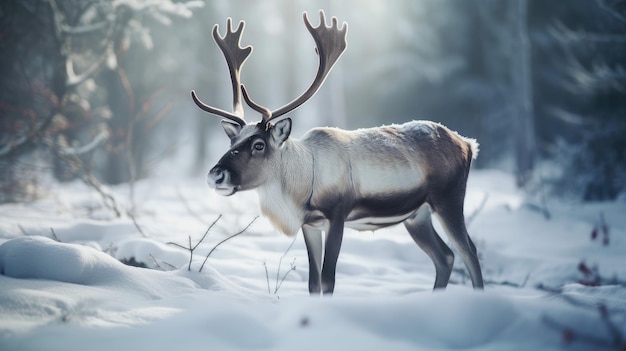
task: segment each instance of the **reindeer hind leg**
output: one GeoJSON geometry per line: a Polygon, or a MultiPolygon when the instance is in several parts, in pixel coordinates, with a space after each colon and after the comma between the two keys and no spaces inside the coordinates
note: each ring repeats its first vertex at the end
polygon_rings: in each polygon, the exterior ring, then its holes
{"type": "Polygon", "coordinates": [[[476,248],[470,237],[465,224],[465,220],[463,214],[463,197],[458,198],[453,197],[446,201],[438,203],[435,207],[435,212],[462,259],[469,273],[474,289],[483,289],[484,285],[476,248]]]}
{"type": "Polygon", "coordinates": [[[435,281],[433,289],[442,289],[447,286],[453,267],[454,257],[453,253],[436,232],[432,225],[431,218],[431,210],[429,204],[425,204],[420,207],[416,213],[404,222],[406,228],[413,239],[417,244],[431,259],[435,265],[436,275],[435,281]]]}

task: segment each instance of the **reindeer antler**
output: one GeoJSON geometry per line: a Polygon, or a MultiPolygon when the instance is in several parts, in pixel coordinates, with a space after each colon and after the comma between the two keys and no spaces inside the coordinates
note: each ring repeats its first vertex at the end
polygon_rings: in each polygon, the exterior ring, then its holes
{"type": "Polygon", "coordinates": [[[192,98],[198,107],[207,112],[216,115],[224,117],[242,126],[246,125],[243,108],[241,101],[241,93],[240,70],[248,57],[252,51],[252,46],[243,47],[239,46],[245,23],[240,21],[237,28],[233,32],[232,19],[228,17],[227,24],[227,29],[223,38],[219,33],[219,26],[216,24],[213,28],[213,38],[221,50],[226,60],[230,73],[233,95],[233,112],[231,113],[208,105],[199,100],[194,90],[191,91],[192,98]]]}
{"type": "Polygon", "coordinates": [[[338,27],[338,21],[336,17],[332,17],[332,26],[327,26],[324,12],[321,9],[319,13],[320,19],[320,25],[314,28],[309,21],[307,13],[304,12],[303,17],[305,25],[312,36],[316,44],[316,52],[319,57],[319,64],[316,76],[310,87],[297,98],[282,107],[270,112],[268,109],[258,104],[251,100],[245,88],[241,87],[245,101],[251,108],[262,114],[262,123],[266,125],[270,121],[279,117],[297,108],[313,96],[318,90],[345,49],[347,45],[346,37],[347,33],[347,23],[343,23],[341,28],[338,27]]]}

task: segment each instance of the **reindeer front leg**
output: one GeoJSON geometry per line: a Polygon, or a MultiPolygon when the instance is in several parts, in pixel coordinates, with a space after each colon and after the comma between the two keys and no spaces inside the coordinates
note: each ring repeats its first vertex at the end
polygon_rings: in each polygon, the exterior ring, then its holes
{"type": "Polygon", "coordinates": [[[322,293],[325,295],[332,295],[334,290],[335,280],[336,266],[342,242],[345,218],[341,217],[339,218],[335,218],[330,220],[329,228],[326,234],[326,239],[323,264],[322,268],[321,277],[322,293]]]}
{"type": "Polygon", "coordinates": [[[323,248],[322,231],[302,226],[302,229],[308,255],[309,267],[309,289],[310,295],[320,295],[322,291],[321,278],[323,248]]]}

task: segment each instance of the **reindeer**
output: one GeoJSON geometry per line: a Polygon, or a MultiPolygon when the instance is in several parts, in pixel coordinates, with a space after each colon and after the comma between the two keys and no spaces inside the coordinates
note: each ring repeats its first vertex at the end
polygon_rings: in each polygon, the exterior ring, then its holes
{"type": "Polygon", "coordinates": [[[466,230],[463,211],[466,184],[471,162],[478,154],[478,145],[475,140],[463,137],[440,124],[428,121],[413,121],[402,124],[349,131],[336,128],[314,128],[299,139],[290,138],[292,120],[284,116],[299,107],[316,93],[347,46],[347,23],[338,28],[337,18],[332,17],[332,25],[327,26],[324,12],[320,10],[320,25],[313,28],[305,11],[303,17],[305,25],[315,41],[319,64],[316,76],[309,88],[296,99],[273,111],[254,102],[240,81],[241,68],[252,51],[252,46],[240,47],[240,40],[245,25],[242,20],[234,31],[228,18],[226,35],[220,37],[218,24],[213,27],[213,38],[223,53],[229,68],[233,94],[233,110],[229,112],[204,104],[192,90],[191,97],[198,107],[207,112],[224,118],[221,124],[231,143],[230,148],[207,175],[208,185],[221,195],[229,196],[241,191],[257,189],[262,212],[281,233],[291,236],[302,230],[308,254],[309,270],[308,288],[311,295],[332,294],[334,290],[336,266],[345,227],[367,232],[402,222],[412,238],[434,263],[436,276],[433,289],[446,288],[453,266],[454,254],[432,227],[431,213],[436,214],[466,266],[475,289],[483,289],[483,282],[476,249],[466,230]],[[241,96],[247,105],[263,116],[258,123],[245,123],[241,96]]]}

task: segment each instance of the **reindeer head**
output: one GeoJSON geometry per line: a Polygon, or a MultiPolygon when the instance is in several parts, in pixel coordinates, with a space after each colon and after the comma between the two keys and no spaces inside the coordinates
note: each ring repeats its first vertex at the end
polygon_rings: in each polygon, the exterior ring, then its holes
{"type": "Polygon", "coordinates": [[[297,98],[282,107],[272,111],[254,102],[249,96],[245,87],[240,83],[240,71],[244,63],[252,51],[252,46],[240,47],[240,41],[245,22],[240,22],[237,29],[233,31],[231,18],[227,20],[227,30],[225,36],[221,38],[217,24],[213,29],[213,38],[223,53],[230,71],[233,95],[233,112],[228,112],[208,105],[199,100],[195,92],[191,90],[191,96],[198,107],[211,114],[223,117],[222,126],[232,143],[229,150],[207,174],[207,183],[220,194],[228,196],[240,190],[253,189],[265,183],[279,164],[281,148],[290,135],[292,121],[284,115],[300,106],[315,94],[346,47],[347,25],[345,21],[340,29],[336,17],[332,17],[332,26],[327,26],[324,12],[320,10],[320,24],[317,28],[312,26],[305,11],[303,15],[305,25],[316,43],[316,52],[319,58],[319,66],[315,79],[309,88],[297,98]],[[261,121],[254,123],[246,123],[241,100],[242,95],[248,106],[261,114],[261,121]]]}

